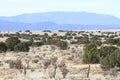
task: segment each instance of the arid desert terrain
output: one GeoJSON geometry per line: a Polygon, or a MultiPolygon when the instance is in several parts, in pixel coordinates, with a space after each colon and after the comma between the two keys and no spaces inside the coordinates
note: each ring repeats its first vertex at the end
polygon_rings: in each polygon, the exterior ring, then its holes
{"type": "Polygon", "coordinates": [[[84,61],[84,57],[86,46],[86,45],[90,43],[94,43],[95,41],[99,41],[97,47],[98,50],[102,47],[111,46],[115,47],[119,49],[119,42],[117,43],[113,43],[109,41],[109,39],[114,40],[115,38],[115,40],[120,38],[120,31],[118,30],[104,30],[98,31],[94,30],[84,31],[61,31],[63,30],[57,31],[48,31],[50,30],[42,31],[32,31],[26,30],[28,31],[8,32],[0,32],[0,42],[6,43],[8,38],[14,37],[18,37],[18,39],[22,42],[27,42],[32,41],[32,43],[28,51],[21,51],[17,48],[13,48],[16,50],[10,50],[8,49],[5,51],[0,50],[0,80],[120,80],[120,77],[119,66],[113,67],[108,67],[111,69],[107,70],[104,70],[101,66],[102,63],[100,61],[101,57],[100,56],[99,61],[96,61],[92,62],[94,58],[94,55],[91,59],[90,57],[91,63],[89,60],[88,62],[84,61]],[[59,41],[63,41],[63,43],[61,42],[59,41]]]}

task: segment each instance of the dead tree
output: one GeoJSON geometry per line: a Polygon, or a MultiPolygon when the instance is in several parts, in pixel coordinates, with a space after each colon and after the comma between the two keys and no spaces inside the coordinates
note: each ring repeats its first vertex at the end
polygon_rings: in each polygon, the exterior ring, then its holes
{"type": "Polygon", "coordinates": [[[54,66],[54,72],[53,77],[55,78],[57,66],[56,64],[52,65],[54,66]]]}
{"type": "Polygon", "coordinates": [[[27,70],[26,72],[26,67],[24,67],[23,71],[24,69],[24,74],[26,77],[27,70]]]}
{"type": "Polygon", "coordinates": [[[89,65],[87,75],[87,79],[89,77],[90,69],[90,63],[89,65]]]}

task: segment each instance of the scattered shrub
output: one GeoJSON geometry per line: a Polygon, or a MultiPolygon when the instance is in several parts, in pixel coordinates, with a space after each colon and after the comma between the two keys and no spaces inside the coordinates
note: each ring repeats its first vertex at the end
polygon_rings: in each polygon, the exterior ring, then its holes
{"type": "Polygon", "coordinates": [[[63,62],[61,62],[58,66],[61,72],[62,72],[63,78],[66,78],[66,76],[68,73],[69,72],[65,63],[63,62]]]}
{"type": "Polygon", "coordinates": [[[99,54],[100,56],[99,51],[97,48],[96,44],[92,43],[88,43],[90,44],[85,45],[84,49],[83,60],[84,63],[98,63],[99,61],[99,54]]]}
{"type": "Polygon", "coordinates": [[[120,50],[118,49],[116,50],[108,56],[104,58],[101,62],[101,67],[105,70],[110,70],[112,68],[118,67],[120,70],[120,50]]]}
{"type": "Polygon", "coordinates": [[[37,59],[32,60],[33,63],[38,63],[40,61],[37,59]]]}
{"type": "Polygon", "coordinates": [[[46,60],[43,60],[43,63],[44,69],[48,69],[47,68],[51,63],[52,62],[48,59],[44,59],[46,60]]]}
{"type": "Polygon", "coordinates": [[[1,42],[0,43],[0,52],[6,52],[7,51],[7,47],[5,43],[1,42]]]}
{"type": "Polygon", "coordinates": [[[17,59],[18,60],[12,61],[14,60],[10,60],[9,63],[10,68],[20,69],[24,68],[22,66],[22,61],[17,59]]]}
{"type": "Polygon", "coordinates": [[[20,44],[20,40],[16,37],[11,37],[9,38],[5,41],[6,45],[8,48],[8,49],[13,51],[14,50],[14,46],[18,44],[19,42],[20,44]]]}
{"type": "Polygon", "coordinates": [[[27,43],[25,42],[21,42],[23,43],[17,43],[19,44],[15,45],[14,50],[18,52],[28,52],[29,51],[29,47],[27,43]]]}
{"type": "Polygon", "coordinates": [[[54,65],[56,62],[58,58],[54,56],[53,56],[49,59],[51,60],[51,64],[54,65]]]}
{"type": "Polygon", "coordinates": [[[32,46],[37,47],[44,45],[44,42],[34,42],[33,41],[32,46]]]}

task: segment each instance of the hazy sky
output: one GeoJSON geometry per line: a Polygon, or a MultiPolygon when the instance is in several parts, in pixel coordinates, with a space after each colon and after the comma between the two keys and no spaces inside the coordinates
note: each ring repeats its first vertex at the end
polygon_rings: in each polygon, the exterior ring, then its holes
{"type": "Polygon", "coordinates": [[[120,17],[120,0],[0,0],[0,16],[12,16],[25,13],[29,13],[44,12],[59,11],[73,11],[78,12],[82,11],[91,12],[101,13],[110,14],[115,16],[120,17]]]}

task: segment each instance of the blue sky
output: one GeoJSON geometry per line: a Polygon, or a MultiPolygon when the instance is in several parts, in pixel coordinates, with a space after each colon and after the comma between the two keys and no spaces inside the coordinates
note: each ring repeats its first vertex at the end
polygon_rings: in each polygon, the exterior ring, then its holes
{"type": "Polygon", "coordinates": [[[25,13],[34,13],[43,12],[60,11],[70,11],[79,12],[81,11],[92,12],[106,14],[114,15],[115,16],[120,18],[120,0],[0,0],[0,16],[13,16],[25,13]]]}

